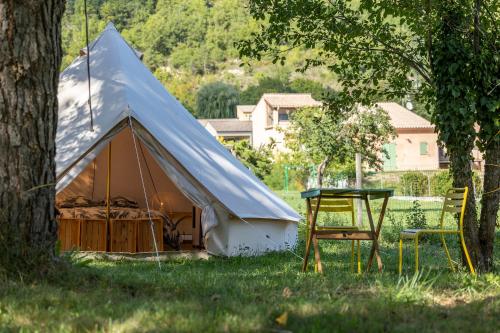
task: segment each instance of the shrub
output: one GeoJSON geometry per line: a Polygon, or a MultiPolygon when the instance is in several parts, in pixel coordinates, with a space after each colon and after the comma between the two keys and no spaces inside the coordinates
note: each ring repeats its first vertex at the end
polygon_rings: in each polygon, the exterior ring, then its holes
{"type": "Polygon", "coordinates": [[[427,193],[428,185],[428,177],[421,172],[411,171],[413,172],[406,172],[401,175],[400,180],[402,188],[403,195],[422,196],[427,193]]]}
{"type": "Polygon", "coordinates": [[[389,209],[387,209],[386,216],[387,219],[390,225],[386,228],[382,228],[382,235],[383,239],[389,243],[395,243],[399,241],[400,233],[404,230],[404,226],[403,221],[399,218],[397,218],[393,212],[389,209]]]}
{"type": "Polygon", "coordinates": [[[431,191],[431,195],[436,196],[444,196],[449,188],[452,188],[452,177],[449,171],[445,170],[446,171],[441,171],[433,175],[430,180],[431,191]]]}
{"type": "Polygon", "coordinates": [[[423,210],[419,201],[418,200],[414,200],[410,209],[406,215],[406,225],[411,228],[414,229],[423,229],[427,227],[427,222],[425,214],[423,210]]]}
{"type": "Polygon", "coordinates": [[[234,155],[261,180],[271,172],[272,168],[272,162],[271,158],[272,154],[271,148],[267,146],[263,146],[255,150],[247,140],[243,140],[235,142],[228,142],[227,145],[231,146],[231,150],[234,155]]]}
{"type": "Polygon", "coordinates": [[[282,162],[274,162],[270,171],[263,179],[264,183],[269,187],[274,190],[284,190],[285,176],[285,168],[288,164],[289,167],[288,172],[288,191],[301,191],[305,189],[310,173],[309,168],[303,166],[290,164],[282,162]]]}
{"type": "Polygon", "coordinates": [[[273,190],[283,190],[284,188],[284,168],[283,164],[279,163],[272,163],[272,168],[269,174],[265,176],[263,180],[266,185],[273,190]]]}
{"type": "MultiPolygon", "coordinates": [[[[447,190],[453,187],[453,181],[451,173],[447,170],[444,170],[437,173],[432,176],[430,180],[431,186],[431,195],[436,196],[442,196],[446,195],[447,190]]],[[[476,170],[473,174],[473,179],[474,189],[469,189],[470,191],[475,190],[476,195],[479,197],[482,193],[482,179],[480,174],[476,170]]]]}

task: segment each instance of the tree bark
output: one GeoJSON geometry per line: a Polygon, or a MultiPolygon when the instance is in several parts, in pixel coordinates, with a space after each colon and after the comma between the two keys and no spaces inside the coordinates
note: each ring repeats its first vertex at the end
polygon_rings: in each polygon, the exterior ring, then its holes
{"type": "MultiPolygon", "coordinates": [[[[466,206],[463,224],[465,242],[474,267],[478,267],[478,264],[482,262],[482,256],[479,244],[477,216],[476,204],[473,187],[473,175],[471,165],[469,160],[464,158],[464,153],[470,156],[471,152],[471,148],[463,150],[459,149],[449,151],[451,172],[453,177],[453,186],[459,188],[467,186],[469,189],[466,206]]],[[[462,254],[462,260],[465,266],[465,256],[462,254]]]]}
{"type": "Polygon", "coordinates": [[[500,144],[498,140],[493,140],[491,146],[485,152],[485,165],[483,187],[482,206],[480,218],[479,238],[479,242],[482,258],[479,269],[483,271],[492,271],[494,262],[493,258],[493,254],[495,235],[495,228],[497,221],[497,216],[499,208],[500,194],[500,144]]]}
{"type": "Polygon", "coordinates": [[[323,183],[324,174],[326,169],[331,161],[331,157],[326,157],[320,164],[317,169],[317,179],[318,187],[321,188],[323,183]]]}
{"type": "Polygon", "coordinates": [[[55,197],[55,140],[58,108],[57,93],[61,55],[61,20],[64,9],[65,0],[0,0],[0,208],[0,268],[18,274],[30,269],[42,272],[44,267],[54,257],[57,227],[55,221],[54,203],[55,197]]]}

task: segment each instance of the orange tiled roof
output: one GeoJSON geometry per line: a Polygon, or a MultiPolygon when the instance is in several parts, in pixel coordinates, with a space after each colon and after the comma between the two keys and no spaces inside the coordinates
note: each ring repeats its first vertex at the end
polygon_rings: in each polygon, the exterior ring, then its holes
{"type": "Polygon", "coordinates": [[[387,112],[391,120],[391,123],[396,129],[401,128],[434,128],[434,126],[427,120],[413,112],[394,102],[380,102],[375,104],[382,109],[387,112]]]}

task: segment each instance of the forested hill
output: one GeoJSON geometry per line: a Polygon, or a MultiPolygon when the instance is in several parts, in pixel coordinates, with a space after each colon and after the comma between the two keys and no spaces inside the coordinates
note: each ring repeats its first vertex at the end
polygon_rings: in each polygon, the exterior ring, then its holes
{"type": "MultiPolygon", "coordinates": [[[[245,0],[88,0],[89,26],[90,38],[94,39],[110,20],[125,38],[135,47],[144,53],[144,62],[161,82],[192,112],[199,116],[210,116],[199,111],[196,102],[199,89],[205,85],[205,92],[223,89],[225,94],[232,94],[231,103],[254,104],[264,92],[312,92],[317,98],[327,86],[334,87],[335,83],[330,73],[326,70],[316,69],[305,74],[296,73],[294,69],[304,58],[304,50],[294,50],[285,66],[275,65],[265,59],[259,62],[253,62],[251,67],[240,67],[237,50],[234,43],[249,36],[251,32],[257,30],[257,24],[250,16],[245,6],[245,0]]],[[[63,68],[71,63],[85,43],[84,0],[68,0],[63,25],[63,47],[64,51],[63,68]]],[[[231,114],[234,109],[232,105],[226,116],[231,114]]]]}

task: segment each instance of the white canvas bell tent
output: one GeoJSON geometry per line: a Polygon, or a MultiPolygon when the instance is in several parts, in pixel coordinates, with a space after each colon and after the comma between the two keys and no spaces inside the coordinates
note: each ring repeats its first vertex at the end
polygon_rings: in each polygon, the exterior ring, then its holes
{"type": "Polygon", "coordinates": [[[93,116],[93,131],[90,130],[90,115],[88,103],[88,89],[86,53],[79,57],[61,74],[59,88],[59,116],[56,140],[57,190],[58,196],[92,193],[101,198],[105,195],[106,152],[110,142],[113,148],[111,190],[114,195],[130,196],[142,206],[154,204],[154,191],[165,194],[164,200],[174,212],[176,207],[191,204],[200,209],[204,243],[208,253],[231,256],[246,253],[256,254],[271,250],[281,250],[295,245],[299,215],[272,192],[200,125],[195,119],[162,85],[141,62],[136,51],[130,47],[111,23],[90,46],[91,97],[93,116]],[[146,152],[139,157],[137,145],[146,152]],[[143,165],[142,176],[138,168],[138,162],[143,165]],[[147,173],[144,163],[148,163],[151,169],[147,173]],[[136,139],[135,148],[132,133],[136,139]]]}

